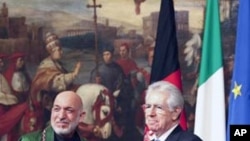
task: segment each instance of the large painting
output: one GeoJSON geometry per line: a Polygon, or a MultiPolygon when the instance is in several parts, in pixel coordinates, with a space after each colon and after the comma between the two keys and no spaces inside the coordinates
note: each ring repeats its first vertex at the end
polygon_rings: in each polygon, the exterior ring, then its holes
{"type": "MultiPolygon", "coordinates": [[[[145,91],[149,83],[150,75],[150,68],[152,62],[161,0],[18,0],[0,0],[0,109],[0,140],[15,141],[20,135],[41,129],[50,123],[50,108],[57,93],[64,90],[72,90],[77,92],[82,98],[89,116],[79,125],[80,133],[91,141],[105,140],[109,141],[126,140],[142,140],[144,127],[143,113],[141,107],[145,91]],[[103,104],[107,104],[112,110],[105,111],[99,110],[99,114],[92,115],[93,111],[99,108],[96,103],[101,95],[103,96],[103,104]],[[105,124],[110,122],[110,134],[107,134],[105,124]],[[97,126],[99,131],[93,131],[97,126]]],[[[206,7],[206,0],[192,0],[188,1],[174,0],[179,54],[183,81],[185,104],[188,122],[188,129],[193,132],[198,70],[203,31],[204,12],[206,7]]],[[[238,0],[220,0],[221,23],[225,66],[225,73],[226,95],[230,84],[234,53],[235,31],[238,4],[238,0]]]]}

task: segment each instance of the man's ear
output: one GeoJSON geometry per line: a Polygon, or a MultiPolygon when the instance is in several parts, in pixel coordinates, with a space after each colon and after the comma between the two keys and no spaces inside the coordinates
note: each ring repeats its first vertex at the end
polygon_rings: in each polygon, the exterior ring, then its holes
{"type": "Polygon", "coordinates": [[[83,121],[86,114],[86,112],[84,111],[80,113],[80,121],[83,121]]]}
{"type": "Polygon", "coordinates": [[[174,112],[173,110],[172,120],[178,120],[180,116],[181,112],[183,108],[179,107],[175,108],[174,112]]]}

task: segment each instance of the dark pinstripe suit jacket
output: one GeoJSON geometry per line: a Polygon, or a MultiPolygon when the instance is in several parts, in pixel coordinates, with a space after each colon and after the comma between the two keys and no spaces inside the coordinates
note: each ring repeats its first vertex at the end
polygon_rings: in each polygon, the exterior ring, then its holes
{"type": "Polygon", "coordinates": [[[199,137],[192,133],[191,132],[182,130],[183,129],[179,126],[181,125],[178,125],[167,138],[167,139],[164,140],[167,141],[202,141],[199,137]]]}

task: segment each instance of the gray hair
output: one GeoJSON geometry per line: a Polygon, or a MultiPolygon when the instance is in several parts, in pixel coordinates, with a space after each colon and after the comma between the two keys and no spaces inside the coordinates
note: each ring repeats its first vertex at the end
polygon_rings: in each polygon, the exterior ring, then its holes
{"type": "Polygon", "coordinates": [[[175,86],[169,82],[165,81],[157,81],[159,82],[155,82],[150,85],[149,86],[146,92],[146,95],[145,100],[147,100],[149,96],[149,95],[154,94],[164,94],[168,95],[168,99],[167,99],[166,103],[170,111],[172,111],[176,109],[177,108],[183,108],[184,106],[184,100],[181,91],[175,86]]]}

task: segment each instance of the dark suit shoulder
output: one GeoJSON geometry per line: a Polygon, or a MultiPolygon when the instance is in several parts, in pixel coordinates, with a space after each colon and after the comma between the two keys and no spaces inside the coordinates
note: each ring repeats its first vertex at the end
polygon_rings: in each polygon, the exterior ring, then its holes
{"type": "Polygon", "coordinates": [[[166,141],[202,141],[198,136],[189,131],[187,131],[181,130],[183,129],[179,126],[177,126],[169,136],[166,141]]]}
{"type": "Polygon", "coordinates": [[[191,132],[187,131],[182,131],[180,137],[182,140],[180,141],[202,141],[199,137],[191,132]]]}

